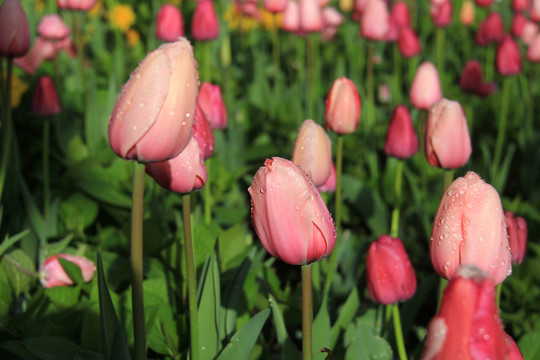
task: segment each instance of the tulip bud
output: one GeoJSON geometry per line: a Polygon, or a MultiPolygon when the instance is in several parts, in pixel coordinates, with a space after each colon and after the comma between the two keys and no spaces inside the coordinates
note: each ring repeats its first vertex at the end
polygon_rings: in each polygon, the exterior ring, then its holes
{"type": "Polygon", "coordinates": [[[219,23],[213,3],[211,0],[202,0],[198,2],[193,14],[191,31],[194,39],[200,41],[213,40],[219,36],[219,23]]]}
{"type": "Polygon", "coordinates": [[[501,283],[511,272],[511,255],[501,202],[497,191],[490,185],[486,183],[474,172],[468,172],[465,176],[457,179],[449,186],[440,203],[434,222],[430,244],[431,261],[437,273],[447,279],[451,278],[458,267],[463,264],[473,264],[486,273],[490,274],[496,284],[501,283]]]}
{"type": "Polygon", "coordinates": [[[37,29],[39,36],[49,40],[60,40],[65,38],[69,36],[70,30],[59,15],[55,14],[50,14],[43,17],[40,22],[37,29]]]}
{"type": "Polygon", "coordinates": [[[34,115],[43,116],[50,116],[54,115],[59,114],[61,110],[61,106],[54,84],[52,80],[49,76],[43,76],[39,78],[32,102],[34,115]]]}
{"type": "Polygon", "coordinates": [[[442,93],[441,86],[437,70],[434,64],[430,62],[424,62],[419,67],[415,75],[411,88],[410,96],[411,104],[415,107],[422,110],[427,110],[442,98],[442,93]]]}
{"type": "Polygon", "coordinates": [[[425,153],[427,160],[432,166],[439,167],[446,169],[454,169],[462,166],[467,163],[472,151],[467,122],[463,110],[458,102],[442,99],[435,104],[430,110],[426,124],[425,133],[425,153]]]}
{"type": "Polygon", "coordinates": [[[334,163],[332,163],[331,168],[331,172],[329,177],[323,185],[318,186],[318,190],[321,192],[335,192],[337,183],[337,176],[335,167],[334,163]]]}
{"type": "Polygon", "coordinates": [[[409,27],[402,27],[399,33],[399,37],[398,44],[400,52],[404,57],[408,58],[416,55],[420,53],[422,49],[419,39],[414,30],[409,27]]]}
{"type": "Polygon", "coordinates": [[[178,37],[184,36],[184,27],[183,18],[181,13],[179,9],[175,6],[171,4],[164,4],[160,9],[157,14],[156,21],[156,36],[158,40],[169,42],[178,40],[178,37]]]}
{"type": "Polygon", "coordinates": [[[430,322],[421,360],[482,359],[507,359],[510,350],[499,314],[495,298],[496,290],[492,279],[473,265],[463,265],[449,282],[444,292],[438,313],[430,322]]]}
{"type": "Polygon", "coordinates": [[[399,1],[394,2],[392,6],[391,15],[398,26],[400,27],[404,26],[405,27],[409,27],[410,25],[410,12],[407,3],[403,1],[399,0],[399,1]]]}
{"type": "Polygon", "coordinates": [[[472,25],[474,23],[475,13],[475,9],[474,4],[473,2],[469,0],[465,0],[462,4],[462,6],[460,12],[460,20],[463,25],[468,26],[472,25]]]}
{"type": "Polygon", "coordinates": [[[190,44],[183,38],[178,41],[164,44],[154,51],[148,54],[131,76],[122,89],[109,120],[109,138],[112,149],[119,156],[128,160],[137,160],[141,162],[164,161],[177,156],[186,146],[191,138],[198,84],[196,65],[190,44]]]}
{"type": "Polygon", "coordinates": [[[289,0],[263,0],[263,5],[265,9],[271,12],[275,13],[279,13],[284,11],[288,4],[289,0]]]}
{"type": "Polygon", "coordinates": [[[19,0],[5,0],[0,7],[0,33],[2,34],[0,37],[0,56],[11,57],[19,57],[25,55],[30,50],[30,35],[27,17],[19,0]]]}
{"type": "Polygon", "coordinates": [[[526,251],[528,230],[526,221],[521,217],[514,217],[513,212],[504,212],[506,222],[509,241],[510,250],[512,253],[512,264],[522,264],[526,251]]]}
{"type": "Polygon", "coordinates": [[[211,127],[204,112],[197,103],[195,111],[195,121],[193,127],[193,136],[197,142],[199,146],[203,160],[205,160],[211,157],[214,151],[214,138],[211,127]]]}
{"type": "Polygon", "coordinates": [[[68,286],[74,284],[73,280],[67,275],[58,258],[61,258],[73,263],[79,267],[84,281],[88,282],[92,279],[96,269],[94,263],[85,257],[67,254],[58,254],[49,257],[42,263],[39,270],[41,283],[44,288],[51,288],[61,286],[68,286]]]}
{"type": "Polygon", "coordinates": [[[440,4],[436,4],[432,3],[431,5],[430,12],[433,23],[438,27],[445,27],[450,25],[452,21],[452,4],[450,0],[445,0],[440,4]]]}
{"type": "Polygon", "coordinates": [[[145,172],[149,175],[162,187],[177,193],[184,194],[201,189],[206,184],[207,178],[207,171],[201,155],[199,146],[195,138],[191,138],[187,146],[179,155],[172,159],[160,162],[146,163],[145,172]]]}
{"type": "Polygon", "coordinates": [[[504,27],[501,15],[496,12],[491,12],[486,19],[480,23],[476,34],[475,41],[477,45],[486,46],[494,42],[499,42],[504,36],[504,27]]]}
{"type": "Polygon", "coordinates": [[[531,62],[540,62],[540,34],[537,34],[533,40],[531,42],[528,47],[526,57],[527,55],[527,60],[531,62]]]}
{"type": "Polygon", "coordinates": [[[225,129],[227,125],[227,111],[222,96],[220,87],[216,85],[207,82],[203,82],[200,88],[200,92],[197,98],[197,102],[205,114],[208,121],[213,129],[225,129]]]}
{"type": "Polygon", "coordinates": [[[519,12],[527,10],[529,6],[529,0],[512,0],[512,10],[515,12],[519,12]]]}
{"type": "Polygon", "coordinates": [[[407,108],[402,105],[398,105],[393,112],[390,123],[388,127],[384,151],[386,155],[404,159],[412,156],[418,151],[418,140],[412,122],[410,114],[407,108]]]}
{"type": "Polygon", "coordinates": [[[61,9],[68,10],[83,11],[87,11],[91,9],[96,3],[96,0],[56,0],[57,6],[61,9]]]}
{"type": "Polygon", "coordinates": [[[386,3],[382,0],[369,0],[365,9],[362,15],[361,24],[361,34],[364,38],[383,41],[386,39],[386,35],[389,29],[389,15],[386,3]]]}
{"type": "Polygon", "coordinates": [[[322,30],[323,26],[322,14],[318,0],[299,0],[300,27],[300,30],[304,32],[317,32],[322,30]]]}
{"type": "Polygon", "coordinates": [[[496,59],[496,66],[499,73],[506,76],[511,75],[517,74],[521,72],[522,64],[521,56],[519,46],[513,39],[510,35],[506,35],[502,41],[499,44],[497,48],[496,59]]]}
{"type": "Polygon", "coordinates": [[[330,92],[326,100],[326,109],[325,122],[328,129],[341,135],[351,133],[355,131],[358,125],[361,107],[361,103],[356,86],[351,80],[344,77],[342,77],[335,80],[330,90],[330,92]]]}
{"type": "Polygon", "coordinates": [[[332,218],[318,191],[305,172],[289,160],[275,157],[266,160],[264,166],[257,171],[252,184],[248,189],[251,197],[251,207],[252,223],[263,246],[271,255],[289,264],[296,265],[303,265],[323,259],[330,255],[335,245],[336,233],[332,218]]]}
{"type": "Polygon", "coordinates": [[[410,299],[416,291],[417,282],[414,270],[409,259],[404,246],[399,238],[394,238],[387,235],[382,235],[376,241],[371,244],[367,253],[366,262],[366,269],[367,285],[371,299],[375,302],[387,305],[410,299]]]}
{"type": "Polygon", "coordinates": [[[331,152],[331,141],[323,127],[308,119],[303,122],[299,130],[296,138],[292,155],[292,162],[301,167],[310,177],[315,186],[319,186],[325,183],[330,176],[332,163],[331,152]]]}
{"type": "Polygon", "coordinates": [[[493,83],[484,83],[483,79],[481,66],[479,62],[475,60],[471,60],[467,62],[467,63],[461,75],[460,80],[460,86],[463,91],[473,93],[479,96],[486,96],[496,91],[496,85],[493,83]]]}
{"type": "Polygon", "coordinates": [[[511,32],[513,36],[517,37],[521,36],[522,33],[524,28],[527,21],[527,19],[523,14],[519,13],[513,15],[511,26],[511,32]]]}
{"type": "Polygon", "coordinates": [[[476,4],[481,7],[488,7],[492,4],[494,0],[475,0],[476,4]]]}

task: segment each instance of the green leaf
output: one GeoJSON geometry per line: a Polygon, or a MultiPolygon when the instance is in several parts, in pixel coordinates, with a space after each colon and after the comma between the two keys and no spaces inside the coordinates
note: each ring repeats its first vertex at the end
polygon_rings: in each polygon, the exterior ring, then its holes
{"type": "Polygon", "coordinates": [[[25,236],[29,233],[29,230],[24,230],[15,235],[10,237],[6,236],[4,240],[0,245],[0,257],[11,247],[13,246],[25,236]]]}
{"type": "Polygon", "coordinates": [[[529,360],[540,359],[540,333],[537,331],[533,331],[522,336],[519,341],[519,347],[524,357],[524,359],[529,360]]]}
{"type": "Polygon", "coordinates": [[[329,348],[331,345],[330,317],[328,311],[327,301],[327,297],[324,297],[323,301],[317,314],[313,322],[312,329],[312,351],[314,355],[314,359],[323,359],[327,355],[317,352],[323,348],[329,348]]]}
{"type": "Polygon", "coordinates": [[[80,284],[84,283],[84,280],[82,274],[81,269],[79,266],[72,262],[60,257],[57,257],[58,260],[66,273],[74,283],[75,284],[80,284]]]}
{"type": "Polygon", "coordinates": [[[53,288],[45,289],[46,294],[50,300],[57,308],[62,309],[66,309],[71,307],[76,306],[79,301],[79,296],[81,292],[81,287],[58,286],[53,288]]]}
{"type": "Polygon", "coordinates": [[[67,229],[72,230],[81,230],[92,224],[96,218],[98,213],[98,206],[95,201],[93,201],[81,193],[80,192],[76,192],[60,204],[60,215],[67,229]]]}
{"type": "Polygon", "coordinates": [[[335,348],[339,338],[340,333],[345,330],[351,321],[354,317],[360,305],[360,301],[357,289],[358,288],[354,287],[347,299],[344,305],[340,308],[337,320],[336,321],[331,330],[331,349],[335,348]]]}
{"type": "Polygon", "coordinates": [[[119,360],[130,359],[129,351],[126,340],[123,328],[121,323],[118,319],[111,299],[105,277],[100,250],[98,250],[97,259],[97,270],[99,297],[101,323],[102,341],[102,349],[104,360],[119,360]]]}
{"type": "Polygon", "coordinates": [[[392,350],[388,342],[381,337],[373,333],[373,325],[366,322],[359,322],[356,324],[350,324],[345,333],[346,359],[379,360],[393,360],[392,350]]]}
{"type": "Polygon", "coordinates": [[[1,263],[4,267],[8,281],[16,297],[28,289],[34,280],[34,278],[21,272],[19,269],[22,268],[35,273],[35,267],[33,262],[21,249],[16,249],[3,257],[1,263]]]}
{"type": "Polygon", "coordinates": [[[270,294],[268,299],[271,310],[272,308],[273,321],[276,331],[277,339],[281,349],[281,354],[280,358],[283,360],[296,360],[302,358],[300,353],[294,344],[290,339],[286,328],[285,323],[281,309],[275,298],[270,294]]]}
{"type": "Polygon", "coordinates": [[[3,319],[4,320],[6,315],[8,315],[9,307],[12,297],[11,289],[8,283],[2,280],[0,280],[0,323],[3,323],[3,319]]]}
{"type": "Polygon", "coordinates": [[[81,189],[86,192],[90,195],[99,200],[112,205],[127,208],[131,207],[131,198],[126,194],[122,192],[118,191],[116,187],[109,183],[99,179],[94,178],[90,179],[85,179],[81,180],[78,184],[81,189]]]}
{"type": "Polygon", "coordinates": [[[100,355],[80,349],[75,343],[67,339],[59,337],[37,337],[24,340],[23,344],[26,349],[42,360],[71,360],[76,359],[85,360],[83,359],[92,360],[104,359],[100,355]]]}
{"type": "Polygon", "coordinates": [[[266,309],[257,314],[233,336],[231,340],[221,353],[217,359],[220,360],[248,360],[258,337],[266,321],[270,314],[270,309],[266,309]]]}

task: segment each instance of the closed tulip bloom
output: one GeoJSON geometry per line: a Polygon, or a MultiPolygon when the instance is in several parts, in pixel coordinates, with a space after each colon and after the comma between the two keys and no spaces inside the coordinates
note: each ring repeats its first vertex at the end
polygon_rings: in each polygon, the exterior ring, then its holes
{"type": "Polygon", "coordinates": [[[434,222],[430,244],[431,261],[437,273],[444,278],[450,279],[458,267],[463,264],[473,264],[490,275],[496,284],[501,283],[511,272],[512,267],[510,250],[504,215],[499,195],[493,187],[485,182],[475,172],[468,172],[465,176],[457,179],[451,184],[442,198],[434,222]]]}
{"type": "Polygon", "coordinates": [[[412,28],[408,27],[401,27],[399,34],[398,44],[400,52],[403,56],[407,58],[412,57],[420,53],[422,49],[421,44],[417,35],[412,28]]]}
{"type": "Polygon", "coordinates": [[[147,163],[145,169],[146,173],[152,177],[158,184],[164,188],[180,194],[186,194],[201,189],[207,183],[207,171],[202,158],[199,146],[195,138],[191,138],[187,146],[179,155],[172,159],[160,162],[147,163]]]}
{"type": "Polygon", "coordinates": [[[409,27],[410,25],[410,13],[409,8],[406,2],[400,0],[393,3],[391,11],[391,15],[394,20],[399,27],[409,27]]]}
{"type": "Polygon", "coordinates": [[[326,100],[326,109],[325,120],[326,128],[341,135],[351,133],[356,130],[359,121],[361,108],[361,103],[356,86],[351,80],[344,77],[342,77],[335,80],[330,90],[330,92],[326,100]]]}
{"type": "Polygon", "coordinates": [[[298,33],[300,30],[300,11],[298,2],[294,0],[289,0],[286,8],[283,13],[282,20],[282,29],[289,32],[298,33]]]}
{"type": "Polygon", "coordinates": [[[93,278],[96,268],[93,262],[85,257],[67,254],[58,254],[49,257],[42,263],[39,270],[41,283],[44,288],[51,288],[61,286],[68,286],[74,284],[73,280],[68,275],[63,268],[58,258],[66,260],[73,263],[79,267],[84,281],[87,282],[93,278]]]}
{"type": "Polygon", "coordinates": [[[171,4],[163,4],[158,13],[156,19],[156,36],[158,40],[165,41],[176,41],[180,36],[184,36],[184,27],[183,18],[181,13],[179,9],[175,6],[171,4]]]}
{"type": "Polygon", "coordinates": [[[375,302],[387,305],[410,299],[416,291],[417,282],[415,273],[407,254],[404,246],[399,238],[394,238],[387,235],[382,235],[376,241],[371,244],[367,253],[366,262],[366,269],[367,285],[371,299],[375,302]]]}
{"type": "Polygon", "coordinates": [[[496,289],[493,280],[486,274],[471,265],[464,265],[458,270],[445,289],[438,313],[429,323],[424,349],[421,360],[439,360],[508,359],[510,348],[499,314],[496,298],[496,289]]]}
{"type": "Polygon", "coordinates": [[[493,2],[495,0],[475,0],[476,4],[481,7],[486,7],[490,6],[493,2]]]}
{"type": "Polygon", "coordinates": [[[299,0],[300,27],[300,30],[304,32],[317,32],[322,30],[323,26],[323,22],[321,10],[318,0],[299,0]]]}
{"type": "Polygon", "coordinates": [[[538,0],[529,0],[531,1],[530,8],[530,19],[535,22],[540,22],[540,1],[538,0]]]}
{"type": "Polygon", "coordinates": [[[416,73],[411,87],[410,96],[411,104],[415,107],[422,110],[427,110],[442,98],[442,93],[441,86],[437,70],[434,64],[430,62],[424,62],[419,67],[416,73]]]}
{"type": "Polygon", "coordinates": [[[0,56],[11,57],[19,57],[27,54],[30,48],[30,35],[27,17],[19,0],[5,0],[0,7],[0,33],[2,34],[0,37],[0,56]]]}
{"type": "Polygon", "coordinates": [[[479,62],[475,60],[471,60],[467,62],[467,63],[461,75],[460,80],[460,86],[462,90],[466,92],[473,93],[479,96],[486,96],[496,91],[496,85],[493,83],[484,83],[483,79],[482,70],[481,66],[479,62]]]}
{"type": "Polygon", "coordinates": [[[475,13],[475,7],[473,2],[469,0],[465,0],[462,4],[462,6],[460,12],[460,20],[463,25],[468,26],[472,25],[474,23],[475,13]]]}
{"type": "Polygon", "coordinates": [[[49,40],[60,40],[65,38],[70,35],[70,30],[59,15],[55,14],[50,14],[43,17],[40,22],[37,29],[39,36],[49,40]]]}
{"type": "Polygon", "coordinates": [[[291,265],[303,265],[323,259],[330,255],[335,246],[336,232],[332,218],[319,192],[305,172],[291,161],[275,157],[265,161],[264,166],[257,171],[252,184],[248,189],[251,199],[251,207],[252,223],[263,246],[271,255],[291,265]]]}
{"type": "Polygon", "coordinates": [[[509,360],[524,360],[524,358],[518,346],[511,336],[506,333],[506,343],[508,347],[508,354],[506,359],[509,360]]]}
{"type": "Polygon", "coordinates": [[[398,105],[393,112],[387,132],[384,150],[386,155],[404,159],[411,157],[418,151],[418,139],[408,109],[402,105],[398,105]]]}
{"type": "Polygon", "coordinates": [[[361,24],[361,34],[364,38],[383,41],[386,39],[386,35],[389,29],[389,12],[386,3],[382,0],[369,0],[365,9],[362,15],[361,24]]]}
{"type": "Polygon", "coordinates": [[[533,62],[540,62],[540,34],[537,34],[533,40],[531,42],[527,50],[526,56],[528,61],[533,62]]]}
{"type": "Polygon", "coordinates": [[[445,99],[441,99],[430,109],[425,129],[425,152],[426,158],[430,165],[446,169],[454,169],[462,166],[466,164],[472,151],[467,122],[462,108],[458,102],[445,99]]]}
{"type": "Polygon", "coordinates": [[[529,0],[512,0],[512,10],[516,12],[519,12],[527,10],[529,6],[529,0]]]}
{"type": "Polygon", "coordinates": [[[521,55],[520,51],[519,46],[513,39],[510,35],[506,35],[502,41],[498,44],[496,55],[496,66],[499,73],[506,76],[511,75],[517,74],[521,72],[522,64],[521,55]]]}
{"type": "Polygon", "coordinates": [[[182,38],[178,41],[162,45],[157,49],[147,55],[130,77],[119,96],[109,120],[109,141],[114,152],[119,156],[128,160],[136,160],[142,162],[165,161],[178,155],[187,145],[192,135],[192,131],[198,84],[198,76],[191,46],[187,40],[182,38]]]}
{"type": "Polygon", "coordinates": [[[211,157],[214,151],[214,138],[211,126],[210,125],[205,114],[197,103],[195,113],[195,121],[193,127],[193,136],[197,142],[199,146],[203,160],[205,160],[211,157]]]}
{"type": "Polygon", "coordinates": [[[507,228],[510,249],[512,253],[512,264],[522,264],[526,251],[528,230],[526,221],[521,217],[514,217],[513,212],[504,212],[507,228]]]}
{"type": "Polygon", "coordinates": [[[511,28],[511,33],[516,37],[520,37],[523,32],[525,25],[526,24],[528,20],[527,19],[524,15],[520,13],[515,13],[512,19],[511,28]]]}
{"type": "Polygon", "coordinates": [[[301,167],[310,177],[315,186],[319,186],[325,183],[330,176],[332,163],[331,150],[331,141],[329,137],[326,133],[323,127],[317,124],[312,120],[308,119],[303,122],[298,132],[295,142],[291,160],[297,165],[301,167]]]}
{"type": "Polygon", "coordinates": [[[193,14],[191,32],[194,39],[200,41],[212,40],[218,37],[220,31],[218,18],[212,0],[202,0],[198,2],[193,14]]]}
{"type": "Polygon", "coordinates": [[[83,11],[87,11],[91,9],[96,3],[96,0],[56,0],[57,4],[60,9],[70,10],[83,11]]]}
{"type": "Polygon", "coordinates": [[[60,113],[61,109],[60,103],[54,84],[52,80],[49,76],[43,76],[39,78],[36,89],[33,99],[32,106],[34,114],[41,116],[51,116],[60,113]]]}
{"type": "Polygon", "coordinates": [[[476,34],[475,41],[477,45],[486,46],[492,43],[497,42],[503,39],[504,35],[504,27],[501,15],[496,12],[491,12],[486,19],[480,23],[476,34]]]}
{"type": "Polygon", "coordinates": [[[317,187],[320,192],[335,192],[337,183],[337,176],[335,167],[334,163],[332,163],[330,176],[329,177],[324,184],[323,184],[317,187]]]}
{"type": "Polygon", "coordinates": [[[452,4],[450,0],[446,0],[440,4],[435,5],[432,3],[430,10],[431,17],[434,24],[438,27],[445,27],[450,25],[452,21],[452,4]]]}
{"type": "Polygon", "coordinates": [[[322,8],[322,16],[325,28],[326,27],[333,27],[337,28],[338,27],[343,23],[344,19],[343,15],[337,10],[333,7],[329,6],[322,8]]]}
{"type": "Polygon", "coordinates": [[[289,0],[263,0],[263,7],[267,10],[274,13],[279,13],[284,11],[287,6],[287,4],[289,0]]]}
{"type": "Polygon", "coordinates": [[[212,129],[225,129],[227,125],[227,113],[219,85],[215,85],[207,82],[203,82],[200,88],[199,94],[197,98],[197,102],[205,114],[212,129]]]}
{"type": "Polygon", "coordinates": [[[529,45],[534,39],[538,33],[538,25],[535,23],[531,21],[526,21],[526,23],[525,23],[520,37],[521,39],[525,45],[529,45]]]}

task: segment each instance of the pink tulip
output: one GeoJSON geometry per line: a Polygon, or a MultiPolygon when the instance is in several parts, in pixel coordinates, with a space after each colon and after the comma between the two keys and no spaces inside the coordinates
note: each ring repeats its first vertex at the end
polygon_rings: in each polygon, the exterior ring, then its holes
{"type": "Polygon", "coordinates": [[[50,14],[43,17],[40,22],[37,29],[39,36],[49,40],[61,40],[69,36],[70,30],[59,15],[55,14],[50,14]]]}
{"type": "Polygon", "coordinates": [[[390,88],[387,84],[380,84],[378,88],[378,98],[379,102],[386,104],[390,103],[392,99],[392,96],[390,88]]]}
{"type": "Polygon", "coordinates": [[[67,10],[86,11],[90,10],[96,3],[96,0],[56,0],[57,4],[57,6],[61,9],[67,10]]]}
{"type": "Polygon", "coordinates": [[[317,32],[323,30],[323,22],[321,10],[318,0],[299,0],[300,27],[300,30],[304,32],[317,32]]]}
{"type": "Polygon", "coordinates": [[[432,5],[430,11],[431,16],[434,24],[438,27],[446,27],[450,25],[452,21],[452,4],[450,0],[445,0],[442,4],[438,5],[432,5]]]}
{"type": "Polygon", "coordinates": [[[171,4],[163,4],[158,13],[156,19],[156,36],[159,40],[168,42],[175,41],[181,36],[184,36],[184,27],[183,18],[181,13],[179,9],[175,6],[171,4]]]}
{"type": "Polygon", "coordinates": [[[354,8],[353,16],[353,20],[358,21],[360,21],[363,14],[367,5],[370,0],[354,0],[354,4],[353,8],[354,8]]]}
{"type": "Polygon", "coordinates": [[[371,244],[367,253],[366,262],[366,269],[367,285],[371,299],[375,302],[387,305],[410,299],[416,291],[417,282],[415,273],[407,254],[404,246],[399,238],[394,238],[387,235],[382,235],[376,241],[371,244]]]}
{"type": "Polygon", "coordinates": [[[61,109],[60,103],[54,84],[52,80],[49,76],[41,76],[38,81],[32,104],[34,114],[41,116],[50,116],[55,115],[60,113],[61,109]]]}
{"type": "Polygon", "coordinates": [[[505,221],[500,198],[496,190],[490,185],[486,183],[474,172],[468,172],[465,176],[457,179],[449,186],[440,203],[434,222],[430,244],[431,261],[437,273],[446,279],[450,279],[458,267],[463,264],[471,264],[488,273],[496,284],[500,283],[512,272],[511,255],[505,221]]]}
{"type": "Polygon", "coordinates": [[[61,286],[68,286],[74,284],[73,280],[67,274],[58,259],[58,257],[73,263],[79,267],[84,281],[88,282],[92,279],[96,269],[94,263],[85,257],[67,254],[58,254],[48,257],[41,265],[39,271],[41,275],[41,283],[44,288],[51,288],[61,286]]]}
{"type": "Polygon", "coordinates": [[[496,294],[495,284],[489,276],[471,265],[464,265],[458,270],[445,289],[438,314],[429,322],[424,349],[421,360],[441,360],[506,359],[510,352],[510,346],[503,328],[495,298],[496,294]]]}
{"type": "Polygon", "coordinates": [[[516,12],[519,12],[527,10],[529,7],[529,0],[512,0],[512,10],[516,12]]]}
{"type": "Polygon", "coordinates": [[[430,165],[447,169],[454,169],[462,166],[466,164],[472,151],[467,122],[464,112],[459,103],[455,101],[451,101],[443,98],[439,101],[430,109],[425,130],[425,150],[426,158],[430,165]]]}
{"type": "Polygon", "coordinates": [[[410,27],[410,13],[409,8],[406,2],[400,0],[393,3],[391,12],[391,16],[399,27],[410,27]]]}
{"type": "Polygon", "coordinates": [[[475,60],[471,60],[467,62],[467,63],[461,75],[460,80],[460,86],[463,91],[473,93],[481,97],[486,96],[496,91],[496,85],[493,83],[484,83],[482,74],[482,70],[481,66],[479,62],[475,60]]]}
{"type": "Polygon", "coordinates": [[[343,23],[344,19],[343,15],[337,10],[333,7],[328,6],[322,9],[322,15],[325,28],[326,27],[338,27],[343,23]]]}
{"type": "Polygon", "coordinates": [[[280,13],[284,11],[287,6],[289,0],[263,0],[263,5],[266,10],[275,13],[280,13]]]}
{"type": "Polygon", "coordinates": [[[410,96],[411,104],[415,107],[422,110],[427,110],[442,98],[442,93],[441,86],[437,70],[434,64],[430,62],[424,62],[419,67],[416,73],[411,87],[410,96]]]}
{"type": "Polygon", "coordinates": [[[390,42],[394,42],[398,41],[400,30],[401,27],[396,23],[392,15],[390,15],[388,21],[388,30],[386,34],[385,41],[390,42]]]}
{"type": "Polygon", "coordinates": [[[194,39],[198,41],[212,40],[218,37],[220,31],[218,18],[212,0],[202,0],[198,2],[193,14],[191,31],[194,39]]]}
{"type": "Polygon", "coordinates": [[[535,23],[531,21],[526,21],[526,23],[525,23],[520,37],[524,44],[528,46],[534,39],[538,33],[538,25],[535,23]]]}
{"type": "Polygon", "coordinates": [[[361,34],[364,38],[383,41],[386,39],[386,35],[389,29],[389,12],[386,3],[382,0],[369,0],[369,1],[362,15],[361,24],[361,34]]]}
{"type": "Polygon", "coordinates": [[[326,133],[323,127],[317,124],[312,120],[308,119],[303,122],[298,132],[295,142],[291,160],[308,174],[315,186],[320,186],[327,181],[331,173],[332,160],[331,151],[331,141],[329,137],[326,133]]]}
{"type": "Polygon", "coordinates": [[[296,33],[300,32],[300,10],[298,2],[294,0],[289,0],[289,1],[285,10],[283,13],[282,22],[282,26],[283,30],[290,32],[296,33]]]}
{"type": "Polygon", "coordinates": [[[305,172],[292,162],[278,157],[266,160],[264,166],[257,171],[252,184],[248,189],[251,197],[251,205],[252,223],[263,246],[271,255],[289,264],[296,265],[303,265],[323,259],[330,255],[335,245],[336,233],[332,218],[318,191],[305,172]]]}
{"type": "Polygon", "coordinates": [[[200,88],[200,92],[197,98],[197,102],[205,114],[212,129],[225,129],[227,125],[227,113],[219,85],[215,85],[207,82],[203,82],[200,88]]]}
{"type": "Polygon", "coordinates": [[[512,254],[512,264],[522,264],[526,251],[528,230],[526,221],[521,217],[514,217],[513,212],[504,212],[506,222],[509,241],[510,247],[512,254]]]}
{"type": "Polygon", "coordinates": [[[506,76],[511,75],[517,74],[521,72],[522,64],[520,49],[518,44],[513,39],[510,35],[506,35],[502,41],[498,44],[496,56],[496,66],[499,73],[506,76]]]}
{"type": "Polygon", "coordinates": [[[509,360],[524,360],[524,358],[517,344],[516,343],[512,338],[512,337],[505,333],[506,337],[506,344],[508,348],[508,354],[506,359],[509,360]]]}
{"type": "Polygon", "coordinates": [[[341,135],[354,132],[357,128],[360,116],[361,107],[361,103],[356,86],[351,80],[344,77],[342,77],[335,80],[330,90],[330,92],[326,100],[326,113],[325,118],[326,128],[341,135]]]}
{"type": "Polygon", "coordinates": [[[481,22],[478,28],[475,39],[476,44],[483,46],[486,46],[490,44],[495,42],[499,42],[504,36],[504,27],[501,15],[496,12],[491,12],[485,20],[481,22]]]}
{"type": "Polygon", "coordinates": [[[495,0],[475,0],[476,4],[481,7],[486,7],[490,6],[493,2],[495,0]]]}
{"type": "Polygon", "coordinates": [[[462,4],[462,6],[460,12],[460,20],[463,25],[468,26],[472,25],[474,23],[475,13],[475,7],[473,2],[469,0],[465,0],[462,4]]]}
{"type": "Polygon", "coordinates": [[[53,59],[56,53],[54,42],[38,37],[35,42],[33,48],[25,55],[21,57],[14,59],[14,65],[19,67],[28,74],[33,75],[45,59],[53,59]]]}
{"type": "Polygon", "coordinates": [[[540,1],[538,0],[531,0],[530,9],[530,19],[535,22],[540,22],[540,1]]]}
{"type": "Polygon", "coordinates": [[[323,185],[318,186],[318,190],[321,192],[335,192],[336,188],[337,180],[337,176],[335,167],[334,163],[332,163],[330,176],[329,177],[323,185]]]}
{"type": "Polygon", "coordinates": [[[528,61],[533,62],[540,62],[540,34],[537,34],[533,40],[531,42],[527,50],[526,56],[528,61]]]}
{"type": "Polygon", "coordinates": [[[195,121],[193,127],[193,136],[197,142],[199,146],[203,160],[205,160],[211,157],[214,151],[214,138],[210,124],[207,119],[205,114],[197,103],[195,113],[195,121]]]}
{"type": "Polygon", "coordinates": [[[418,139],[408,109],[402,105],[398,105],[393,112],[387,132],[384,150],[386,155],[404,159],[411,157],[418,151],[418,139]]]}
{"type": "Polygon", "coordinates": [[[207,170],[204,164],[200,148],[195,138],[191,138],[187,146],[179,155],[172,159],[160,162],[147,163],[145,169],[146,173],[152,177],[158,184],[164,188],[180,194],[186,194],[200,189],[204,187],[207,181],[207,170]]]}
{"type": "Polygon", "coordinates": [[[0,56],[11,57],[20,57],[28,53],[30,46],[30,35],[27,17],[19,0],[5,0],[0,7],[0,33],[2,34],[0,37],[0,56]]]}
{"type": "Polygon", "coordinates": [[[401,28],[399,33],[398,44],[400,52],[404,57],[409,58],[414,56],[420,53],[422,49],[421,44],[416,33],[409,27],[405,26],[401,28]]]}
{"type": "Polygon", "coordinates": [[[192,135],[192,131],[197,94],[198,80],[196,65],[190,43],[182,37],[179,41],[163,44],[159,48],[148,54],[131,75],[118,98],[109,121],[109,141],[114,152],[123,159],[145,162],[164,161],[177,156],[187,145],[192,135]]]}
{"type": "Polygon", "coordinates": [[[527,19],[524,15],[520,13],[515,13],[512,19],[511,28],[511,33],[516,37],[520,37],[523,32],[525,25],[526,24],[528,20],[527,19]]]}

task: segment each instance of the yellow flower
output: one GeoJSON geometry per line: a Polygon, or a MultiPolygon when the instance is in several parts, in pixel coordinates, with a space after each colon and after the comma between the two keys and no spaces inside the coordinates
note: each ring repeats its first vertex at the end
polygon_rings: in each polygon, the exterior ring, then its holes
{"type": "Polygon", "coordinates": [[[137,31],[133,29],[129,29],[126,34],[127,41],[129,46],[132,47],[133,47],[137,46],[140,42],[140,35],[137,31]]]}
{"type": "Polygon", "coordinates": [[[94,18],[99,15],[103,15],[104,13],[104,9],[103,2],[100,0],[98,0],[94,5],[88,12],[89,16],[92,18],[94,18]]]}
{"type": "Polygon", "coordinates": [[[20,103],[22,96],[26,91],[28,89],[29,85],[23,81],[15,74],[12,75],[11,98],[11,108],[16,108],[20,103]]]}
{"type": "Polygon", "coordinates": [[[282,18],[282,13],[279,13],[275,14],[264,9],[260,9],[261,16],[261,20],[263,27],[267,30],[272,30],[281,28],[282,18]]]}
{"type": "Polygon", "coordinates": [[[258,20],[250,16],[243,14],[238,6],[233,5],[228,8],[223,17],[226,22],[231,30],[239,30],[242,32],[248,32],[258,27],[258,20]]]}
{"type": "Polygon", "coordinates": [[[123,32],[126,33],[134,22],[136,18],[135,14],[132,9],[131,6],[123,4],[119,4],[113,6],[109,13],[109,17],[112,27],[119,29],[123,32]]]}

